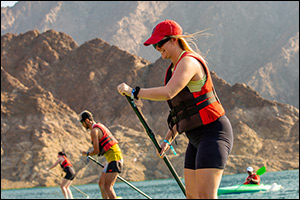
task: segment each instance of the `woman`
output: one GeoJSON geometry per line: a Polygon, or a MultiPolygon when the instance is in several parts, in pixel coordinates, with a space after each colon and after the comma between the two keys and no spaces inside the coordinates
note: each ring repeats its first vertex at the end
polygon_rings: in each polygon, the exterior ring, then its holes
{"type": "Polygon", "coordinates": [[[168,119],[169,129],[161,145],[161,149],[160,155],[164,155],[177,135],[185,132],[189,140],[185,158],[184,173],[186,188],[186,198],[204,198],[208,199],[217,198],[217,192],[227,160],[233,144],[233,136],[231,124],[227,117],[214,89],[211,76],[205,61],[201,56],[192,50],[185,39],[187,36],[182,36],[182,29],[179,24],[171,20],[165,20],[157,25],[153,30],[151,37],[143,44],[146,46],[152,44],[155,49],[160,52],[163,59],[170,59],[172,62],[166,73],[165,80],[165,86],[150,88],[131,87],[124,83],[117,86],[118,92],[123,95],[131,96],[137,99],[139,98],[158,101],[167,100],[171,110],[168,119]]]}
{"type": "Polygon", "coordinates": [[[116,199],[117,197],[113,187],[116,181],[118,175],[121,171],[123,164],[123,156],[120,148],[116,139],[112,134],[107,127],[100,123],[96,123],[93,118],[92,113],[86,110],[80,114],[80,121],[83,127],[90,130],[91,139],[93,146],[93,151],[89,152],[82,151],[82,156],[97,155],[104,155],[107,162],[103,170],[98,184],[102,195],[102,199],[116,199]]]}
{"type": "Polygon", "coordinates": [[[50,168],[46,168],[47,171],[53,168],[58,164],[60,164],[63,169],[66,173],[66,175],[62,181],[61,185],[61,189],[63,194],[66,199],[73,199],[73,196],[71,191],[69,188],[72,182],[72,181],[75,177],[75,171],[71,163],[64,152],[59,152],[58,155],[58,159],[50,168]]]}

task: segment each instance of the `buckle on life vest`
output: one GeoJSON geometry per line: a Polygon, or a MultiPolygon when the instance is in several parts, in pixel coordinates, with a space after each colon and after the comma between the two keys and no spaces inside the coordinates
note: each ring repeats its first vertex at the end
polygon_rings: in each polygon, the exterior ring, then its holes
{"type": "Polygon", "coordinates": [[[169,112],[172,117],[175,116],[176,116],[176,114],[175,109],[171,109],[169,112]]]}
{"type": "Polygon", "coordinates": [[[172,117],[172,122],[176,124],[178,121],[176,115],[172,117]]]}
{"type": "Polygon", "coordinates": [[[176,113],[175,109],[172,109],[168,112],[171,114],[169,114],[171,118],[171,120],[175,125],[178,121],[176,115],[176,113]]]}

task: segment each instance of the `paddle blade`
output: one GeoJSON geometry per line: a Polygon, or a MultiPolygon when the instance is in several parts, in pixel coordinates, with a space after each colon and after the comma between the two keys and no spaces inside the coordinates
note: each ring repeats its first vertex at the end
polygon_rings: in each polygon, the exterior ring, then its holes
{"type": "Polygon", "coordinates": [[[265,166],[261,167],[261,168],[257,170],[256,174],[260,176],[264,174],[266,171],[266,167],[265,166]]]}

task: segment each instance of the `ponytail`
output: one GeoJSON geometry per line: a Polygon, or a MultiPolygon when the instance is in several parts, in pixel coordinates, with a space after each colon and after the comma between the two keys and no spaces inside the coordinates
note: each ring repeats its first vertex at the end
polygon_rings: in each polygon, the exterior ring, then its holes
{"type": "Polygon", "coordinates": [[[178,43],[181,49],[184,50],[188,52],[192,52],[197,53],[201,58],[202,56],[203,61],[206,62],[202,55],[201,51],[198,49],[197,45],[194,41],[194,40],[196,37],[205,36],[210,36],[212,35],[208,33],[204,33],[204,32],[209,29],[204,29],[206,30],[199,31],[195,33],[186,35],[181,35],[171,36],[178,39],[178,43]],[[195,46],[196,50],[195,52],[190,46],[189,43],[191,43],[195,46]]]}
{"type": "Polygon", "coordinates": [[[60,152],[57,154],[63,156],[67,157],[65,153],[64,152],[60,152]]]}

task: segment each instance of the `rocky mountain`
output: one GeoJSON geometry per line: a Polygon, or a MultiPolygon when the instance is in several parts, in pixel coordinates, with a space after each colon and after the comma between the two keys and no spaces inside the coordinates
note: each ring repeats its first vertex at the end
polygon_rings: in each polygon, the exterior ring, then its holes
{"type": "MultiPolygon", "coordinates": [[[[165,71],[170,61],[159,59],[153,63],[110,44],[101,39],[94,39],[86,42],[79,46],[68,34],[51,30],[41,33],[37,29],[21,34],[6,34],[1,37],[1,188],[11,188],[55,185],[58,179],[44,170],[56,161],[58,152],[64,150],[75,167],[77,174],[74,184],[96,183],[102,169],[97,165],[91,162],[87,163],[85,158],[80,155],[80,151],[91,148],[89,132],[85,131],[78,121],[78,115],[82,110],[87,109],[93,113],[95,120],[103,123],[108,126],[119,141],[124,157],[124,169],[120,176],[130,181],[136,181],[150,179],[173,178],[162,160],[157,157],[155,148],[138,119],[125,98],[117,93],[116,87],[120,82],[125,82],[133,86],[150,87],[162,85],[165,71]]],[[[218,94],[232,123],[235,137],[234,147],[224,174],[244,173],[246,166],[250,165],[257,169],[265,164],[269,171],[286,170],[299,168],[299,110],[294,106],[264,99],[255,91],[247,85],[240,83],[231,85],[212,71],[213,80],[218,94]]],[[[137,104],[160,143],[167,129],[166,118],[168,114],[168,107],[166,102],[154,102],[140,99],[137,104]]],[[[188,141],[183,133],[177,139],[178,144],[174,146],[179,156],[168,154],[171,162],[179,175],[183,177],[183,166],[185,149],[188,141]]],[[[57,173],[61,173],[60,166],[52,170],[57,173]]],[[[104,163],[104,158],[100,157],[99,161],[104,163]]]]}
{"type": "Polygon", "coordinates": [[[293,1],[183,1],[21,1],[11,8],[1,8],[1,35],[8,33],[20,34],[35,29],[44,32],[50,29],[69,34],[80,45],[87,41],[97,38],[101,38],[123,50],[142,57],[154,63],[161,56],[151,48],[141,45],[149,37],[153,27],[162,20],[169,19],[177,20],[185,33],[192,33],[207,29],[210,35],[196,38],[195,43],[207,60],[211,69],[230,84],[244,83],[256,90],[263,98],[293,105],[299,108],[299,1],[293,1]]]}

